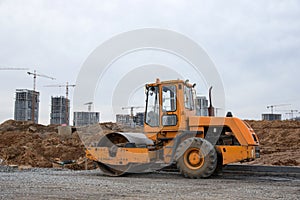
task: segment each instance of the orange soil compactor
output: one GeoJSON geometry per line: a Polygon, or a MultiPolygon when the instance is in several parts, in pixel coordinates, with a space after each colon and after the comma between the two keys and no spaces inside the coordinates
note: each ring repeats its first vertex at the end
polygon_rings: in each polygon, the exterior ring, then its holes
{"type": "Polygon", "coordinates": [[[249,161],[259,157],[259,142],[257,136],[251,127],[247,123],[233,116],[229,112],[226,117],[214,117],[213,110],[210,97],[210,107],[207,109],[211,116],[196,116],[195,101],[195,91],[194,86],[187,81],[179,80],[161,81],[157,79],[156,83],[146,84],[146,104],[144,124],[144,133],[134,133],[116,132],[107,134],[100,139],[99,143],[95,146],[88,147],[86,151],[86,156],[90,159],[98,163],[101,170],[106,174],[112,176],[119,176],[125,173],[137,173],[160,169],[178,168],[185,177],[192,178],[206,178],[219,171],[225,165],[231,163],[249,161]]]}

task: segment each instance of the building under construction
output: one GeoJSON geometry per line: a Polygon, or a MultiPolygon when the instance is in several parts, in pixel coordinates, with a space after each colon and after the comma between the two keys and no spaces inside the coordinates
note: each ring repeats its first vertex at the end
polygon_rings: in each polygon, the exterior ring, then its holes
{"type": "Polygon", "coordinates": [[[145,113],[143,112],[138,112],[134,118],[136,120],[134,120],[136,125],[140,126],[144,126],[144,121],[145,113]]]}
{"type": "Polygon", "coordinates": [[[270,114],[262,114],[262,120],[266,120],[270,121],[277,120],[281,120],[282,115],[280,114],[268,113],[270,114]]]}
{"type": "Polygon", "coordinates": [[[196,115],[199,116],[208,116],[208,101],[205,96],[198,96],[197,95],[195,104],[196,108],[196,115]]]}
{"type": "Polygon", "coordinates": [[[130,115],[128,114],[116,114],[116,123],[129,126],[133,123],[133,121],[130,115]]]}
{"type": "Polygon", "coordinates": [[[100,113],[98,112],[74,112],[73,123],[74,126],[84,126],[88,125],[95,124],[99,123],[100,117],[100,113]]]}
{"type": "Polygon", "coordinates": [[[132,116],[128,114],[116,114],[116,123],[121,124],[127,126],[144,126],[144,112],[139,112],[134,116],[132,116]]]}
{"type": "Polygon", "coordinates": [[[38,124],[39,108],[39,92],[31,90],[25,89],[17,89],[16,92],[15,100],[14,119],[18,121],[33,121],[32,119],[34,118],[34,122],[38,124]]]}
{"type": "Polygon", "coordinates": [[[61,96],[57,97],[51,97],[51,107],[50,120],[50,124],[65,124],[69,125],[69,116],[70,104],[70,100],[64,97],[64,96],[61,96]]]}

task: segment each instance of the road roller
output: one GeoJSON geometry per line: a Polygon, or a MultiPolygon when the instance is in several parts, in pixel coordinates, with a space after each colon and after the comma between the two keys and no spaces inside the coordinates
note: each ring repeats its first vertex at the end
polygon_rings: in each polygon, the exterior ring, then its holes
{"type": "Polygon", "coordinates": [[[112,176],[120,176],[129,173],[143,173],[158,170],[178,170],[184,177],[191,178],[207,178],[220,172],[223,166],[232,163],[251,161],[259,157],[259,140],[253,129],[244,121],[234,116],[229,112],[223,117],[214,116],[214,109],[211,102],[211,87],[209,91],[209,108],[205,107],[200,109],[207,109],[207,116],[199,116],[196,111],[200,105],[196,101],[196,97],[195,85],[183,80],[175,80],[161,81],[158,79],[153,83],[145,84],[146,102],[144,120],[144,131],[140,133],[130,132],[113,132],[103,135],[100,140],[93,145],[86,148],[86,157],[96,162],[101,170],[107,175],[112,176]]]}

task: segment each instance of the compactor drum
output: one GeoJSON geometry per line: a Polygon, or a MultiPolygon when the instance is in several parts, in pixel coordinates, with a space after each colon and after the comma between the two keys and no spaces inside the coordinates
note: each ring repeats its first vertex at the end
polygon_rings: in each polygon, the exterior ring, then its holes
{"type": "MultiPolygon", "coordinates": [[[[101,138],[97,145],[88,147],[86,153],[88,158],[98,163],[101,170],[106,174],[112,176],[118,176],[128,173],[138,173],[162,169],[177,168],[185,177],[192,178],[205,178],[209,177],[225,165],[230,163],[250,161],[259,157],[259,142],[257,137],[253,130],[248,124],[241,120],[232,116],[232,113],[226,117],[204,116],[196,116],[195,103],[195,93],[194,85],[189,84],[187,81],[177,80],[165,81],[161,82],[158,80],[154,83],[146,84],[146,106],[144,124],[144,133],[135,133],[115,132],[107,134],[101,138]]],[[[212,105],[209,108],[210,113],[214,113],[212,105]]]]}

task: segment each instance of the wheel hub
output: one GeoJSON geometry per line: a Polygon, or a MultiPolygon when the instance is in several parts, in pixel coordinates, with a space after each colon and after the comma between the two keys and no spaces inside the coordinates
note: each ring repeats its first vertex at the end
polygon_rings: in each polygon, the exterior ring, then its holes
{"type": "Polygon", "coordinates": [[[201,151],[197,148],[192,148],[190,149],[189,149],[185,152],[184,161],[187,167],[189,167],[191,169],[197,169],[201,168],[204,162],[204,157],[201,151]]]}
{"type": "Polygon", "coordinates": [[[197,165],[200,161],[199,153],[200,152],[194,151],[190,153],[189,156],[189,162],[193,165],[197,165]]]}

